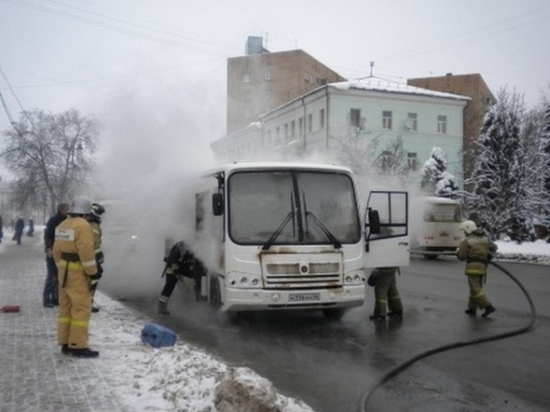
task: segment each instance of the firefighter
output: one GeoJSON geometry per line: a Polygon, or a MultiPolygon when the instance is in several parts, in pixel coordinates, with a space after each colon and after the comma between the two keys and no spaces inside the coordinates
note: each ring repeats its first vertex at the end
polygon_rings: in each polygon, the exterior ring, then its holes
{"type": "Polygon", "coordinates": [[[63,354],[71,355],[77,357],[94,358],[99,356],[99,352],[88,348],[88,332],[92,303],[91,290],[98,280],[97,269],[94,248],[94,236],[92,228],[85,217],[92,212],[92,202],[84,197],[77,197],[69,204],[68,218],[60,223],[55,230],[55,241],[53,245],[53,256],[58,269],[59,297],[59,304],[57,338],[63,354]]]}
{"type": "MultiPolygon", "coordinates": [[[[102,240],[101,217],[105,211],[104,206],[99,203],[92,203],[92,211],[86,218],[92,227],[94,235],[94,249],[96,260],[98,280],[102,277],[103,270],[104,256],[102,249],[102,240]]],[[[99,308],[93,305],[94,295],[99,283],[95,283],[92,288],[91,292],[92,298],[92,313],[95,313],[99,312],[99,308]]]]}
{"type": "Polygon", "coordinates": [[[389,310],[387,314],[390,317],[401,318],[403,313],[403,308],[397,287],[396,280],[396,272],[400,269],[396,267],[378,267],[380,268],[375,268],[369,277],[368,282],[369,286],[374,287],[375,299],[375,304],[373,313],[368,319],[375,321],[386,319],[386,309],[388,306],[389,310]]]}
{"type": "Polygon", "coordinates": [[[466,261],[465,269],[465,273],[467,277],[470,291],[467,307],[465,311],[467,315],[475,316],[478,308],[484,310],[482,316],[487,317],[496,310],[486,297],[482,289],[483,283],[487,273],[487,264],[493,257],[497,250],[497,245],[488,238],[482,230],[478,229],[474,221],[468,220],[461,223],[461,228],[465,233],[466,237],[461,243],[457,252],[458,259],[462,261],[466,261]]]}
{"type": "Polygon", "coordinates": [[[165,315],[169,314],[167,307],[170,298],[178,281],[183,277],[187,277],[193,279],[196,299],[200,301],[200,291],[201,277],[205,274],[205,270],[201,262],[192,254],[183,241],[180,241],[173,245],[167,257],[163,258],[166,265],[163,274],[165,277],[165,284],[161,292],[158,303],[158,312],[165,315]]]}

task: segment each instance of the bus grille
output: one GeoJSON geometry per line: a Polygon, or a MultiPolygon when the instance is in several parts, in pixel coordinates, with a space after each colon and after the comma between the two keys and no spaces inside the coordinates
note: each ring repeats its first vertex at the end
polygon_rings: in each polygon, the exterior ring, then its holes
{"type": "Polygon", "coordinates": [[[293,263],[270,263],[266,265],[266,272],[265,279],[267,288],[299,288],[301,287],[306,288],[319,287],[336,286],[341,285],[340,264],[336,262],[311,262],[307,264],[293,263]]]}

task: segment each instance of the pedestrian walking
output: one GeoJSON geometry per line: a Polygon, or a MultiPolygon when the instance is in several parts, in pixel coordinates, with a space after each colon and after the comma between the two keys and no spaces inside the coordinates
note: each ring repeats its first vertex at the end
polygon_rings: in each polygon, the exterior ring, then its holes
{"type": "Polygon", "coordinates": [[[29,237],[33,237],[34,233],[34,221],[32,217],[30,217],[28,221],[28,225],[27,236],[29,237]]]}
{"type": "Polygon", "coordinates": [[[402,304],[397,287],[396,278],[396,272],[400,269],[396,267],[378,267],[373,270],[368,280],[368,284],[374,288],[375,302],[373,314],[368,319],[376,321],[381,320],[385,320],[386,316],[400,318],[403,314],[403,309],[402,304]],[[389,311],[386,315],[387,307],[389,311]]]}
{"type": "MultiPolygon", "coordinates": [[[[103,272],[104,254],[102,248],[102,240],[101,217],[105,211],[104,206],[98,203],[92,203],[92,213],[87,215],[87,219],[91,226],[94,234],[94,250],[96,259],[97,271],[97,280],[101,279],[103,272]]],[[[92,286],[91,294],[92,298],[92,313],[96,313],[99,312],[99,308],[93,305],[94,297],[98,284],[98,282],[92,286]]]]}
{"type": "Polygon", "coordinates": [[[467,277],[470,291],[467,308],[464,312],[468,315],[475,316],[478,308],[484,310],[482,316],[485,317],[496,311],[495,307],[490,303],[483,290],[483,284],[487,274],[487,267],[488,263],[494,256],[497,250],[497,245],[488,238],[482,230],[478,229],[476,223],[470,220],[467,220],[461,223],[461,228],[465,233],[466,237],[461,243],[457,252],[458,259],[462,261],[466,261],[465,269],[465,273],[467,277]]]}
{"type": "Polygon", "coordinates": [[[20,216],[15,223],[14,230],[14,236],[13,240],[17,242],[18,245],[21,245],[21,240],[25,226],[25,222],[22,216],[20,216]]]}
{"type": "Polygon", "coordinates": [[[200,295],[201,277],[206,274],[205,268],[202,264],[191,252],[182,240],[173,245],[167,257],[163,258],[166,265],[163,274],[165,277],[165,284],[160,294],[158,305],[158,312],[161,314],[170,314],[167,308],[168,303],[178,281],[185,277],[194,280],[195,299],[200,300],[200,295]]]}
{"type": "Polygon", "coordinates": [[[55,229],[55,241],[53,245],[53,255],[58,269],[59,295],[59,306],[57,332],[57,338],[63,354],[79,357],[93,358],[99,356],[99,352],[88,348],[88,334],[92,303],[91,290],[98,280],[94,246],[94,236],[92,228],[85,217],[92,212],[92,202],[84,197],[77,197],[69,204],[68,218],[62,221],[55,229]]]}
{"type": "Polygon", "coordinates": [[[44,240],[46,259],[46,266],[47,272],[43,292],[43,307],[53,307],[59,305],[58,291],[57,267],[53,257],[52,250],[55,239],[55,229],[62,221],[66,219],[69,208],[68,203],[60,203],[57,207],[57,211],[55,215],[51,216],[47,222],[44,232],[44,240]]]}

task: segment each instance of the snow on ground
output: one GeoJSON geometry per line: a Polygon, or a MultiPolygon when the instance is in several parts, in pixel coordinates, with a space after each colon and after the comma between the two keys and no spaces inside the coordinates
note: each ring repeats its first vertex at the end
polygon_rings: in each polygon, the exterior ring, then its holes
{"type": "Polygon", "coordinates": [[[231,368],[199,349],[183,342],[176,341],[175,346],[156,349],[140,341],[141,329],[147,322],[136,312],[98,292],[95,300],[101,309],[99,313],[93,315],[90,327],[90,347],[99,349],[102,361],[99,365],[106,368],[104,376],[109,376],[110,383],[122,404],[134,411],[204,411],[233,410],[216,405],[216,391],[228,386],[234,391],[235,386],[244,387],[244,397],[248,393],[261,400],[263,404],[270,405],[272,411],[291,412],[308,412],[313,410],[300,400],[280,395],[269,381],[247,368],[231,368]]]}
{"type": "MultiPolygon", "coordinates": [[[[128,409],[136,411],[186,411],[205,412],[237,410],[216,403],[216,391],[229,387],[233,393],[236,386],[247,389],[249,393],[275,408],[274,411],[289,412],[307,412],[313,410],[300,400],[279,395],[271,383],[248,368],[233,368],[212,357],[199,348],[177,341],[175,346],[156,349],[141,342],[141,329],[147,321],[138,313],[98,292],[96,296],[96,302],[101,308],[100,312],[93,315],[90,330],[91,347],[100,350],[102,359],[109,362],[97,362],[98,367],[106,368],[103,375],[110,377],[110,385],[122,404],[128,409]]],[[[550,264],[550,243],[541,240],[534,242],[526,242],[519,244],[509,241],[498,241],[497,260],[519,260],[531,263],[550,264]]],[[[0,242],[0,255],[4,248],[4,244],[0,242]]]]}
{"type": "Polygon", "coordinates": [[[508,261],[520,261],[528,263],[550,264],[550,244],[543,240],[538,240],[534,242],[524,242],[520,244],[512,241],[500,241],[494,242],[498,245],[497,256],[497,260],[508,261]]]}

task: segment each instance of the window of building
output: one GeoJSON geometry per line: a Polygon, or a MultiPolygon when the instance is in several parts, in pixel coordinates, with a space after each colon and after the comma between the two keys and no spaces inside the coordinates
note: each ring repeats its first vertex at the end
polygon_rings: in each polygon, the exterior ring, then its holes
{"type": "Polygon", "coordinates": [[[417,130],[417,117],[418,119],[417,113],[408,113],[408,115],[407,119],[405,123],[406,128],[408,131],[412,131],[416,132],[417,130]]]}
{"type": "Polygon", "coordinates": [[[312,132],[313,128],[313,116],[312,114],[308,114],[308,132],[312,132]]]}
{"type": "Polygon", "coordinates": [[[319,114],[319,128],[321,128],[321,129],[325,127],[325,109],[320,109],[319,114]]]}
{"type": "Polygon", "coordinates": [[[246,83],[250,82],[250,76],[248,72],[245,72],[243,75],[243,82],[246,83]]]}
{"type": "Polygon", "coordinates": [[[351,109],[350,110],[349,117],[350,125],[354,127],[360,127],[361,125],[361,110],[359,109],[353,108],[351,109]]]}
{"type": "Polygon", "coordinates": [[[442,115],[438,115],[437,118],[437,133],[440,134],[446,134],[447,132],[447,116],[442,115]]]}
{"type": "Polygon", "coordinates": [[[285,123],[284,128],[284,135],[285,141],[288,140],[289,132],[289,127],[287,123],[285,123]]]}
{"type": "Polygon", "coordinates": [[[417,170],[417,153],[415,152],[408,152],[407,157],[407,165],[409,170],[413,170],[413,171],[417,170]]]}
{"type": "Polygon", "coordinates": [[[390,111],[383,111],[382,126],[384,130],[392,130],[392,112],[390,111]]]}
{"type": "Polygon", "coordinates": [[[265,92],[265,96],[268,100],[269,99],[272,97],[272,91],[268,89],[266,89],[265,92]]]}
{"type": "Polygon", "coordinates": [[[251,99],[251,92],[249,91],[244,91],[243,93],[243,97],[244,101],[250,101],[251,99]]]}
{"type": "Polygon", "coordinates": [[[272,79],[271,74],[271,73],[270,69],[266,69],[264,72],[264,80],[268,81],[272,79]]]}
{"type": "Polygon", "coordinates": [[[295,129],[296,123],[293,119],[291,122],[291,128],[290,133],[291,131],[290,138],[293,139],[296,135],[296,131],[295,129]]]}
{"type": "Polygon", "coordinates": [[[302,136],[304,133],[303,117],[300,117],[298,121],[298,130],[299,136],[302,136]]]}

